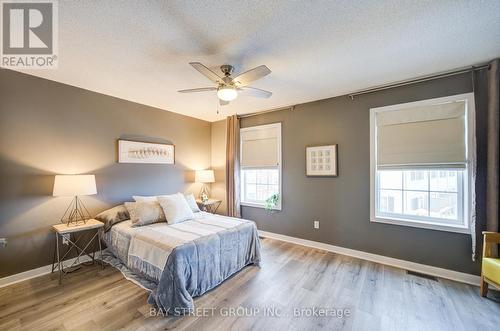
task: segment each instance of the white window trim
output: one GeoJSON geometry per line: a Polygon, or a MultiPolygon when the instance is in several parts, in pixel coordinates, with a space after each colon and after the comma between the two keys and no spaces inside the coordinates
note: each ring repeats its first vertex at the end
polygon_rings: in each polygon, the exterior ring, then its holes
{"type": "Polygon", "coordinates": [[[475,130],[475,106],[473,93],[466,93],[457,95],[425,100],[370,109],[370,222],[398,225],[443,231],[469,234],[471,221],[474,211],[474,180],[476,153],[475,130]],[[381,112],[397,110],[453,101],[467,100],[467,125],[466,129],[467,141],[467,166],[464,175],[466,177],[464,181],[464,192],[467,192],[467,197],[464,197],[464,225],[440,224],[436,222],[432,222],[403,219],[399,219],[395,217],[376,217],[376,203],[377,199],[376,184],[376,114],[381,112]]]}
{"type": "MultiPolygon", "coordinates": [[[[279,181],[278,185],[279,191],[279,197],[277,206],[273,210],[282,211],[282,137],[281,122],[275,123],[255,126],[240,128],[240,137],[242,132],[251,131],[257,129],[265,129],[276,128],[278,133],[278,159],[279,181]]],[[[250,207],[261,208],[265,209],[265,203],[248,202],[244,202],[241,198],[241,191],[240,194],[240,205],[243,206],[250,207]]],[[[240,161],[242,156],[242,139],[240,138],[240,161]]],[[[240,165],[240,174],[243,169],[240,165]]]]}

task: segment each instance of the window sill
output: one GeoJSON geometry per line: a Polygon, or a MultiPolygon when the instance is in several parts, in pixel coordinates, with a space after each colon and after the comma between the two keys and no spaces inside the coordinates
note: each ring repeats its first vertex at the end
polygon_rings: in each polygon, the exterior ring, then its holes
{"type": "MultiPolygon", "coordinates": [[[[249,207],[265,209],[265,204],[254,203],[246,202],[241,202],[240,205],[245,207],[249,207]]],[[[281,211],[281,205],[278,205],[278,206],[272,209],[273,210],[277,211],[281,211]]]]}
{"type": "Polygon", "coordinates": [[[470,230],[468,227],[456,225],[447,225],[436,223],[432,223],[423,221],[407,220],[394,218],[384,217],[378,217],[374,218],[372,217],[369,221],[376,223],[381,223],[397,225],[411,227],[428,229],[449,232],[468,234],[470,234],[470,230]]]}

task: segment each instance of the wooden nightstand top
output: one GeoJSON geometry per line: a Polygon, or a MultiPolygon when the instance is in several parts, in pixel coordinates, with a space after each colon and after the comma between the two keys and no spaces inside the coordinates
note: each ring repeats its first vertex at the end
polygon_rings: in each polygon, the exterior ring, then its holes
{"type": "Polygon", "coordinates": [[[69,226],[65,223],[63,223],[52,225],[53,230],[61,234],[65,233],[69,233],[87,230],[90,229],[95,229],[100,228],[104,226],[104,223],[101,222],[94,219],[88,219],[84,225],[83,223],[76,225],[69,225],[69,226]]]}
{"type": "Polygon", "coordinates": [[[215,199],[208,199],[208,200],[204,202],[200,199],[196,199],[196,202],[199,204],[205,205],[209,205],[219,203],[221,202],[221,200],[215,199]]]}

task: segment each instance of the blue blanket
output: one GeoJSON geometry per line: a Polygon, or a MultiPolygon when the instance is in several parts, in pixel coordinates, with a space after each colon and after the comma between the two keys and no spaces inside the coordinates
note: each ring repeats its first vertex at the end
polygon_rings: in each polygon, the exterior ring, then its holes
{"type": "Polygon", "coordinates": [[[189,313],[194,309],[193,298],[201,295],[219,285],[225,280],[249,264],[260,265],[260,243],[256,226],[254,222],[247,222],[236,227],[207,236],[201,237],[176,247],[169,256],[156,289],[151,292],[148,302],[155,305],[166,314],[173,315],[181,315],[189,313]]]}

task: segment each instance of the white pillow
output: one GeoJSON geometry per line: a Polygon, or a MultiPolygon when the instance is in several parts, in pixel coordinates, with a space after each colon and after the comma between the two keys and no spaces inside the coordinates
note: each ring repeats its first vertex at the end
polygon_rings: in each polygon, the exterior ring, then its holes
{"type": "Polygon", "coordinates": [[[190,219],[194,219],[194,214],[185,198],[183,194],[179,193],[171,195],[163,196],[158,196],[158,201],[163,209],[168,224],[173,224],[185,221],[190,219]]]}
{"type": "MultiPolygon", "coordinates": [[[[139,202],[144,202],[142,201],[151,202],[155,202],[159,196],[132,196],[134,200],[134,201],[139,202]]],[[[164,195],[163,195],[161,196],[166,196],[164,195]]]]}
{"type": "Polygon", "coordinates": [[[197,203],[196,202],[194,195],[192,193],[190,194],[185,195],[185,198],[188,204],[193,212],[199,212],[201,211],[199,208],[197,203]]]}

